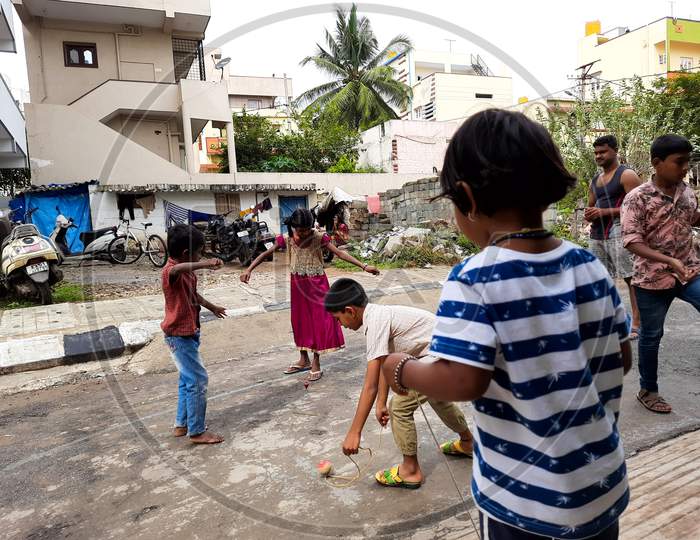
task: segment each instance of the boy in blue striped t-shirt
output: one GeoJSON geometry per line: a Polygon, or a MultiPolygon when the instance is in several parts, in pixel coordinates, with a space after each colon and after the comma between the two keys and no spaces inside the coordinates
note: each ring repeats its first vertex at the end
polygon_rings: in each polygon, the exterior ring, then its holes
{"type": "Polygon", "coordinates": [[[575,183],[546,129],[519,113],[490,109],[471,116],[456,133],[447,151],[441,177],[443,195],[453,200],[458,228],[484,250],[455,266],[444,285],[430,352],[442,360],[425,365],[404,354],[391,354],[383,364],[384,375],[396,392],[406,394],[409,388],[440,401],[474,401],[474,459],[471,491],[478,507],[483,540],[585,539],[608,540],[618,539],[618,519],[629,499],[623,448],[617,427],[623,379],[631,364],[627,316],[610,275],[593,255],[576,245],[553,237],[543,226],[542,213],[552,203],[562,198],[575,183]]]}

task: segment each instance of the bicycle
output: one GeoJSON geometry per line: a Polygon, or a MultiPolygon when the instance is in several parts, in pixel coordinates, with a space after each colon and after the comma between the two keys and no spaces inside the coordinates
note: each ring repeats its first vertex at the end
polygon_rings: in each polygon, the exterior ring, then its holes
{"type": "Polygon", "coordinates": [[[117,264],[132,264],[139,260],[144,253],[146,254],[154,266],[160,268],[166,265],[168,257],[167,246],[164,240],[156,234],[146,235],[148,227],[153,224],[150,222],[142,222],[144,229],[132,228],[128,219],[123,219],[121,223],[126,225],[124,234],[120,234],[111,241],[108,247],[108,254],[111,260],[117,264]],[[145,246],[143,241],[132,232],[132,229],[143,231],[146,239],[145,246]]]}

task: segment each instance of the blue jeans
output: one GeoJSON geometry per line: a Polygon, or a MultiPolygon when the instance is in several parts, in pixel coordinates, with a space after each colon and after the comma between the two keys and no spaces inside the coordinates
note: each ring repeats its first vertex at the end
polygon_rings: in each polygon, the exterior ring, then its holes
{"type": "Polygon", "coordinates": [[[165,336],[165,341],[169,348],[173,359],[179,372],[178,400],[175,427],[188,427],[188,433],[190,437],[198,435],[205,431],[205,415],[206,417],[208,376],[199,354],[200,335],[199,332],[193,336],[182,337],[178,336],[165,336]]]}
{"type": "Polygon", "coordinates": [[[671,289],[655,290],[635,288],[641,323],[638,346],[638,360],[640,376],[640,388],[652,392],[658,392],[657,374],[658,370],[658,354],[660,342],[663,335],[665,318],[672,302],[675,298],[679,298],[689,303],[700,312],[700,278],[696,278],[684,286],[678,283],[671,289]]]}

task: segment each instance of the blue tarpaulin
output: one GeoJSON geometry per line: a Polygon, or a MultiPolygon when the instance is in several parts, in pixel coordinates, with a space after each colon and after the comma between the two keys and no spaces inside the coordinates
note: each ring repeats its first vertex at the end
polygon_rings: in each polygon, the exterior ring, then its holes
{"type": "Polygon", "coordinates": [[[9,207],[12,212],[11,221],[16,222],[24,222],[25,214],[25,204],[23,196],[19,196],[9,201],[9,207]]]}
{"type": "Polygon", "coordinates": [[[76,227],[68,230],[66,240],[71,253],[79,253],[83,251],[83,244],[79,237],[80,233],[91,230],[91,220],[88,187],[87,183],[83,184],[72,185],[63,189],[53,189],[42,191],[27,191],[23,194],[25,211],[36,208],[31,217],[31,221],[36,225],[42,235],[48,236],[52,233],[59,210],[66,218],[72,218],[76,227]]]}

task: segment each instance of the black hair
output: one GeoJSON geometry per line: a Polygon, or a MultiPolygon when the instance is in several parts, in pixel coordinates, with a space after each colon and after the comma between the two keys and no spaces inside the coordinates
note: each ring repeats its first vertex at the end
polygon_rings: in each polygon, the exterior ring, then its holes
{"type": "Polygon", "coordinates": [[[687,138],[673,134],[667,134],[656,138],[653,142],[650,149],[651,159],[658,158],[663,161],[669,156],[673,154],[686,153],[691,153],[693,149],[692,145],[687,138]]]}
{"type": "Polygon", "coordinates": [[[441,196],[449,198],[464,215],[471,211],[469,200],[458,182],[464,182],[470,186],[479,212],[489,216],[502,209],[532,209],[542,210],[552,203],[561,199],[576,183],[576,179],[565,167],[558,149],[546,129],[521,113],[497,109],[487,109],[468,118],[457,131],[447,149],[440,179],[442,190],[441,196]]]}
{"type": "Polygon", "coordinates": [[[179,259],[187,249],[191,253],[204,246],[205,242],[204,234],[200,230],[193,226],[188,224],[177,224],[168,229],[167,235],[168,253],[172,258],[179,259]]]}
{"type": "Polygon", "coordinates": [[[364,307],[368,304],[368,298],[362,286],[354,280],[347,278],[342,278],[334,282],[326,296],[324,302],[325,310],[332,313],[343,311],[347,306],[364,307]]]}
{"type": "Polygon", "coordinates": [[[292,229],[297,228],[312,228],[314,225],[315,218],[310,210],[303,208],[298,208],[283,222],[287,227],[289,236],[292,236],[292,229]]]}
{"type": "Polygon", "coordinates": [[[604,135],[597,138],[593,143],[593,147],[599,147],[607,145],[612,149],[616,151],[618,150],[618,141],[614,135],[608,134],[610,135],[604,135]]]}

